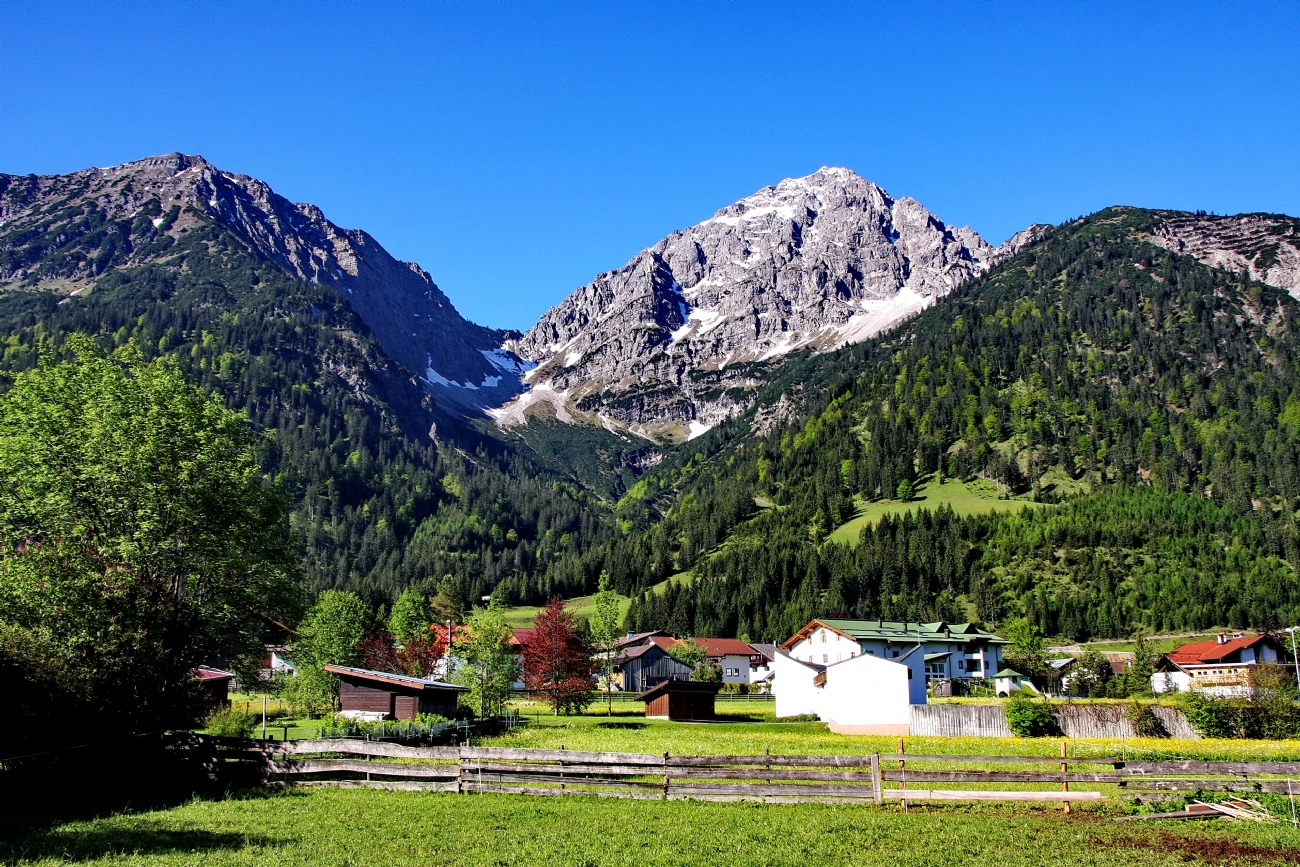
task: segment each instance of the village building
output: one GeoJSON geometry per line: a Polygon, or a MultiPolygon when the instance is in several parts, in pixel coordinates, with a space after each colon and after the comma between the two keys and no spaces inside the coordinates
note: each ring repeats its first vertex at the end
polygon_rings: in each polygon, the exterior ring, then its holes
{"type": "Polygon", "coordinates": [[[738,639],[724,638],[696,638],[693,640],[705,649],[707,661],[721,668],[722,683],[750,684],[751,680],[751,668],[757,666],[762,658],[751,645],[738,639]]]}
{"type": "Polygon", "coordinates": [[[928,623],[873,620],[819,619],[811,622],[780,646],[791,657],[808,663],[828,665],[866,655],[889,660],[899,659],[918,646],[922,649],[924,682],[984,680],[1002,666],[1002,649],[1010,642],[971,623],[949,624],[942,621],[928,623]]]}
{"type": "Polygon", "coordinates": [[[465,687],[403,675],[344,666],[326,665],[323,669],[338,677],[340,709],[346,713],[378,714],[380,719],[408,720],[419,714],[436,714],[450,719],[455,717],[459,695],[468,691],[465,687]]]}
{"type": "Polygon", "coordinates": [[[769,643],[751,643],[750,647],[756,652],[751,662],[750,675],[750,687],[759,687],[766,690],[770,685],[773,670],[772,663],[778,651],[777,645],[769,643]]]}
{"type": "Polygon", "coordinates": [[[773,662],[772,689],[775,696],[775,715],[779,718],[814,715],[826,723],[833,732],[847,734],[906,735],[910,733],[911,705],[926,703],[923,646],[914,645],[903,649],[898,657],[861,653],[845,654],[837,661],[824,663],[798,658],[784,650],[778,650],[773,662]]]}
{"type": "Polygon", "coordinates": [[[681,721],[715,721],[715,698],[721,687],[717,682],[709,682],[668,680],[638,695],[636,700],[645,702],[645,714],[647,718],[681,721]]]}
{"type": "Polygon", "coordinates": [[[296,675],[297,665],[291,658],[289,648],[283,645],[265,645],[265,655],[261,664],[259,675],[264,681],[276,675],[285,675],[292,676],[296,675]]]}
{"type": "Polygon", "coordinates": [[[1157,663],[1151,678],[1152,690],[1157,693],[1195,691],[1218,697],[1244,697],[1249,695],[1251,687],[1250,674],[1253,668],[1259,665],[1277,664],[1283,657],[1284,650],[1276,640],[1267,635],[1248,635],[1239,632],[1232,635],[1220,632],[1214,640],[1187,643],[1164,655],[1157,663]]]}
{"type": "Polygon", "coordinates": [[[205,665],[201,665],[195,670],[194,675],[201,685],[205,704],[211,707],[229,707],[231,703],[229,697],[231,687],[236,678],[234,673],[205,665]]]}
{"type": "Polygon", "coordinates": [[[624,691],[642,693],[667,681],[690,681],[693,668],[669,656],[668,651],[676,641],[673,637],[660,633],[649,633],[638,636],[630,636],[621,643],[616,660],[615,681],[624,691]],[[639,643],[632,643],[636,639],[644,639],[639,643]]]}

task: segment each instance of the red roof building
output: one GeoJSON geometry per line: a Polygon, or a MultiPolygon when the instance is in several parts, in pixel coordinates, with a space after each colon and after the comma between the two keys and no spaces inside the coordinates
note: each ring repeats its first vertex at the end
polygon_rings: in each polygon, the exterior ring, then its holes
{"type": "Polygon", "coordinates": [[[1249,688],[1249,672],[1255,665],[1279,663],[1284,650],[1272,636],[1221,633],[1212,641],[1202,641],[1185,644],[1164,655],[1157,664],[1152,679],[1152,688],[1156,692],[1195,690],[1223,696],[1245,695],[1249,688]]]}

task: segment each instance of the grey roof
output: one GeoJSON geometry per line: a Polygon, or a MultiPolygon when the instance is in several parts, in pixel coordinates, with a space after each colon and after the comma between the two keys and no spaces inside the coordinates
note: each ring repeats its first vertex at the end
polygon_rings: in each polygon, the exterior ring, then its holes
{"type": "Polygon", "coordinates": [[[425,689],[437,689],[457,691],[469,691],[466,687],[443,682],[418,678],[405,675],[346,666],[326,665],[324,669],[334,674],[349,675],[367,679],[425,689]]]}
{"type": "Polygon", "coordinates": [[[769,660],[773,658],[777,651],[777,645],[773,643],[750,643],[750,647],[754,649],[755,652],[769,660]]]}

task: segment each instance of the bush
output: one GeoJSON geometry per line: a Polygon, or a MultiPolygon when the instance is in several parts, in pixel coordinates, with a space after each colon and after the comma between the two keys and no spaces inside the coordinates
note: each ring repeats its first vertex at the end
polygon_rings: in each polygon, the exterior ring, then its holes
{"type": "Polygon", "coordinates": [[[1046,699],[1035,700],[1023,691],[1015,691],[1010,697],[1003,708],[1009,729],[1018,737],[1042,737],[1059,733],[1060,729],[1050,705],[1046,699]]]}
{"type": "Polygon", "coordinates": [[[750,693],[750,685],[743,683],[724,683],[720,691],[721,695],[746,695],[750,693]]]}
{"type": "Polygon", "coordinates": [[[244,710],[237,710],[232,707],[217,709],[209,715],[205,722],[205,727],[208,733],[216,736],[238,738],[248,738],[252,736],[258,723],[258,717],[244,710]]]}
{"type": "Polygon", "coordinates": [[[1123,717],[1133,725],[1138,737],[1158,738],[1169,737],[1169,733],[1150,705],[1135,701],[1126,706],[1123,717]]]}

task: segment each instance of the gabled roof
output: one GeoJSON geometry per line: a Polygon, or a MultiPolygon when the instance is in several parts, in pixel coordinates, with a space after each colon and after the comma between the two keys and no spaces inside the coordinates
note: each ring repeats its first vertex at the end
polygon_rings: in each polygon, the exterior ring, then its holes
{"type": "Polygon", "coordinates": [[[771,660],[777,651],[777,645],[772,643],[751,643],[750,646],[754,650],[755,654],[763,657],[767,660],[771,660]]]}
{"type": "Polygon", "coordinates": [[[324,665],[324,670],[336,675],[353,677],[365,680],[427,691],[434,690],[468,691],[466,687],[450,684],[444,682],[428,680],[397,674],[364,669],[346,666],[324,665]]]}
{"type": "Polygon", "coordinates": [[[512,644],[520,646],[526,645],[532,638],[536,628],[514,628],[512,637],[513,639],[512,644]]]}
{"type": "Polygon", "coordinates": [[[729,655],[752,656],[756,655],[755,650],[748,644],[738,639],[726,638],[694,638],[695,642],[704,647],[709,657],[721,657],[729,655]]]}
{"type": "Polygon", "coordinates": [[[1023,678],[1024,675],[1009,668],[1004,668],[993,675],[994,678],[1023,678]]]}
{"type": "Polygon", "coordinates": [[[654,636],[667,636],[666,632],[657,630],[638,633],[633,633],[619,639],[616,643],[616,647],[623,647],[631,645],[637,645],[645,643],[648,639],[654,636]]]}
{"type": "Polygon", "coordinates": [[[1166,657],[1177,665],[1201,665],[1218,663],[1241,650],[1265,643],[1276,644],[1266,635],[1250,635],[1231,639],[1221,644],[1216,640],[1187,643],[1171,651],[1166,657]]]}
{"type": "Polygon", "coordinates": [[[856,641],[930,642],[1006,644],[1010,642],[971,623],[949,624],[943,621],[929,622],[831,619],[819,619],[811,622],[780,646],[788,649],[821,626],[856,641]]]}
{"type": "Polygon", "coordinates": [[[668,692],[691,693],[709,693],[716,695],[723,685],[717,682],[686,681],[668,680],[636,696],[636,700],[648,702],[668,692]]]}
{"type": "Polygon", "coordinates": [[[201,681],[226,680],[232,680],[236,678],[235,674],[230,672],[207,666],[200,665],[195,671],[195,676],[201,681]]]}

